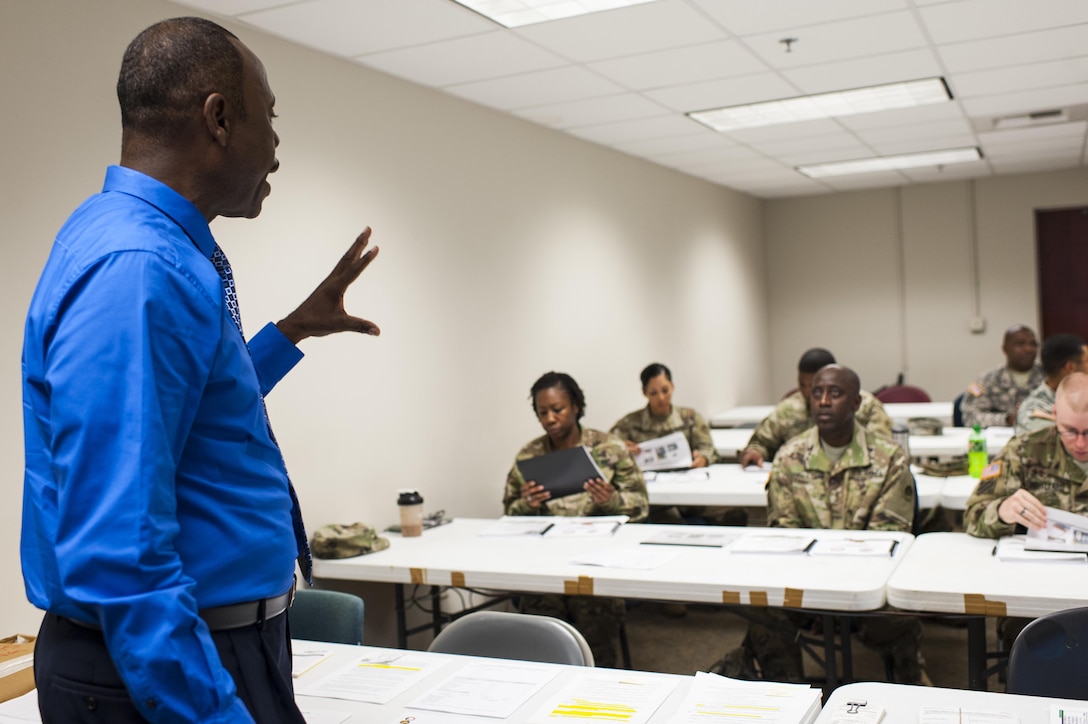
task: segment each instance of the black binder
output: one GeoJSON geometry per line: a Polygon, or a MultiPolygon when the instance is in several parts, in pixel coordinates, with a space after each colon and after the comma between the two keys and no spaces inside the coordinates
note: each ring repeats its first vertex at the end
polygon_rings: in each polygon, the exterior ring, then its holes
{"type": "Polygon", "coordinates": [[[592,457],[589,448],[583,445],[515,462],[525,481],[535,481],[551,493],[551,498],[556,499],[584,491],[585,482],[594,478],[607,479],[592,457]]]}

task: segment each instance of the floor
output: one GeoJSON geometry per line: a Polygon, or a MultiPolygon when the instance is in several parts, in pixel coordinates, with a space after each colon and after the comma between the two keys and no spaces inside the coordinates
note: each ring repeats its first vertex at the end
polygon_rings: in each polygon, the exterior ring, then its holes
{"type": "MultiPolygon", "coordinates": [[[[725,608],[709,605],[686,605],[683,617],[667,617],[660,604],[648,602],[629,607],[626,626],[634,669],[691,675],[697,671],[705,671],[727,651],[739,645],[746,630],[745,620],[725,608]]],[[[924,619],[923,654],[927,661],[927,671],[935,686],[953,688],[967,688],[967,631],[965,627],[953,625],[937,619],[924,619]]],[[[855,638],[852,647],[854,662],[854,679],[859,680],[886,681],[883,661],[855,638]]],[[[816,661],[806,656],[805,673],[815,683],[823,681],[823,670],[816,661]]],[[[987,681],[991,691],[1003,691],[1004,687],[995,674],[987,681]]],[[[995,650],[997,646],[993,625],[990,620],[988,650],[995,650]]]]}

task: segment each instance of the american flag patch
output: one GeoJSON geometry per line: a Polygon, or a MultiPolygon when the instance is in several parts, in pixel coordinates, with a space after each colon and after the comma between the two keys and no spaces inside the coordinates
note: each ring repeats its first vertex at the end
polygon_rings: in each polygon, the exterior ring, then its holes
{"type": "Polygon", "coordinates": [[[982,387],[977,382],[971,384],[966,391],[974,397],[978,397],[982,395],[984,391],[982,387]]]}
{"type": "Polygon", "coordinates": [[[1003,463],[1000,461],[995,461],[986,466],[981,472],[980,476],[980,480],[986,480],[1000,476],[1003,463]]]}

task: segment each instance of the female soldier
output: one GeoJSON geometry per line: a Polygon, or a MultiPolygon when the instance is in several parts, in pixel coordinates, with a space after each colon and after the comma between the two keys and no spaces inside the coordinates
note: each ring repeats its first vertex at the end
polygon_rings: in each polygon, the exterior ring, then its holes
{"type": "MultiPolygon", "coordinates": [[[[533,409],[546,434],[526,444],[517,454],[516,460],[523,460],[582,445],[586,445],[604,477],[586,480],[583,491],[557,498],[534,481],[525,481],[516,464],[511,469],[506,482],[503,501],[505,513],[509,515],[560,515],[564,516],[627,515],[632,523],[646,519],[649,506],[645,484],[642,475],[623,442],[611,434],[582,427],[580,422],[585,410],[584,394],[572,377],[564,373],[549,372],[536,381],[530,390],[533,409]]],[[[568,621],[580,631],[589,643],[597,666],[614,667],[616,662],[615,648],[624,614],[623,600],[588,596],[521,595],[518,608],[523,612],[554,616],[568,621]]]]}

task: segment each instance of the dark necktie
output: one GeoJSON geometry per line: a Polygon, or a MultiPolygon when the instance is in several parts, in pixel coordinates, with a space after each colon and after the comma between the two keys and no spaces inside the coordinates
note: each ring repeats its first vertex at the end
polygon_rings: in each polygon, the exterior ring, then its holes
{"type": "MultiPolygon", "coordinates": [[[[233,273],[229,261],[217,243],[210,259],[223,281],[226,305],[234,323],[245,342],[233,273]]],[[[302,517],[299,502],[294,488],[288,475],[288,486],[292,504],[292,522],[299,553],[298,558],[300,569],[308,584],[313,585],[312,576],[312,555],[302,517]]],[[[268,432],[274,444],[279,447],[272,429],[266,407],[262,395],[261,404],[268,432]]],[[[284,461],[283,466],[286,474],[286,466],[284,461]]]]}

